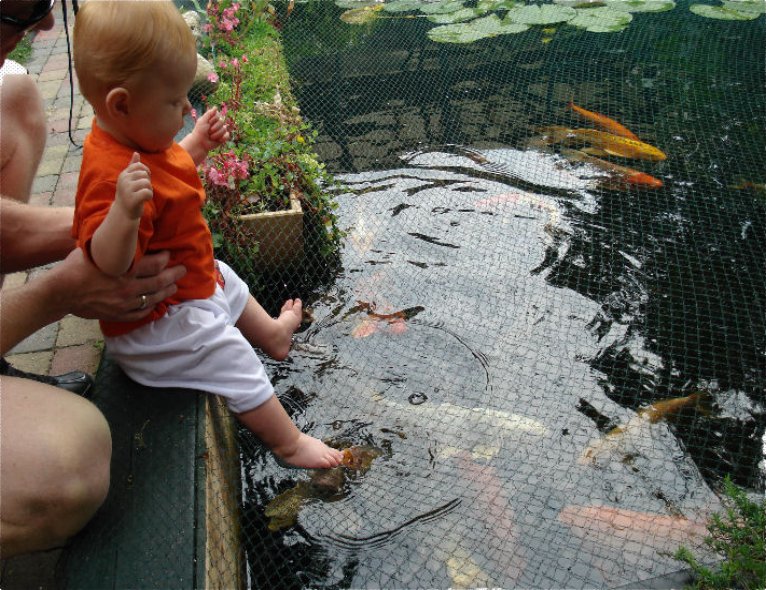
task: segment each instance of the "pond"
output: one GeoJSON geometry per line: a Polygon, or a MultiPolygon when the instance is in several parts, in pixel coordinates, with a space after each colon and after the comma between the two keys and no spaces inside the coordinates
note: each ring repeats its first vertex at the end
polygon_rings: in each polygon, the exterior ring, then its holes
{"type": "MultiPolygon", "coordinates": [[[[661,13],[636,12],[619,32],[594,33],[566,24],[536,25],[522,32],[455,44],[432,41],[434,23],[417,11],[377,12],[361,25],[340,19],[355,3],[314,2],[279,5],[285,53],[304,118],[317,130],[318,156],[344,185],[337,197],[345,239],[339,272],[331,286],[300,295],[310,303],[313,321],[298,335],[288,362],[267,364],[276,389],[300,427],[339,446],[366,445],[380,452],[365,472],[345,472],[334,485],[318,486],[312,474],[284,468],[243,434],[243,524],[251,588],[620,587],[682,569],[669,555],[682,544],[697,549],[707,516],[721,507],[717,492],[724,474],[753,493],[764,491],[763,435],[766,428],[766,195],[764,189],[766,98],[764,19],[727,21],[698,16],[684,1],[661,13]],[[568,108],[569,102],[620,123],[668,157],[650,161],[583,152],[555,130],[596,129],[597,122],[568,108]],[[653,181],[627,182],[625,166],[653,181]]],[[[495,1],[492,12],[503,19],[508,10],[495,1]]],[[[457,2],[474,10],[483,3],[457,2]]]]}

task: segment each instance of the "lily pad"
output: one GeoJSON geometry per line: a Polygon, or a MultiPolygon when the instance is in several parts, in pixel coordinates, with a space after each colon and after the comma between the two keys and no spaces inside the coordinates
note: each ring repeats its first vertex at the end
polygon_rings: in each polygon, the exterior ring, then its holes
{"type": "Polygon", "coordinates": [[[476,8],[485,12],[504,10],[508,10],[524,3],[516,0],[515,0],[479,0],[476,8]]]}
{"type": "Polygon", "coordinates": [[[388,12],[406,12],[420,9],[422,5],[422,0],[392,0],[391,2],[387,2],[383,5],[385,10],[388,12]]]}
{"type": "MultiPolygon", "coordinates": [[[[738,21],[753,20],[759,17],[760,13],[741,10],[739,6],[731,7],[731,2],[726,5],[715,6],[702,4],[692,4],[689,8],[693,13],[703,17],[721,20],[729,20],[738,21]]],[[[737,3],[738,5],[745,3],[737,3]]]]}
{"type": "Polygon", "coordinates": [[[335,3],[339,8],[347,9],[358,8],[380,4],[377,0],[336,0],[335,3]]]}
{"type": "Polygon", "coordinates": [[[757,15],[766,14],[766,3],[762,0],[758,1],[740,0],[722,0],[722,7],[735,10],[744,14],[748,14],[752,13],[757,15]]]}
{"type": "Polygon", "coordinates": [[[453,12],[442,14],[432,14],[427,17],[429,21],[439,24],[448,24],[459,23],[471,20],[482,14],[481,12],[474,8],[462,8],[453,12]]]}
{"type": "Polygon", "coordinates": [[[425,14],[442,14],[454,12],[465,7],[463,0],[441,0],[443,1],[426,4],[421,4],[419,8],[420,11],[425,14]]]}
{"type": "Polygon", "coordinates": [[[433,28],[427,34],[432,41],[444,43],[471,43],[484,38],[507,34],[519,33],[529,29],[528,25],[501,20],[495,13],[485,17],[477,19],[469,23],[458,23],[445,25],[433,28]]]}
{"type": "Polygon", "coordinates": [[[567,6],[555,5],[547,4],[549,5],[531,5],[521,6],[510,9],[505,17],[513,22],[530,25],[545,25],[569,21],[577,15],[576,9],[567,6]]]}
{"type": "Polygon", "coordinates": [[[623,11],[604,6],[604,7],[576,9],[577,15],[567,24],[592,32],[603,33],[620,31],[626,28],[632,20],[632,15],[628,12],[623,11]]]}
{"type": "Polygon", "coordinates": [[[674,0],[605,0],[606,6],[619,10],[633,13],[640,12],[662,12],[672,10],[675,6],[674,0]]]}

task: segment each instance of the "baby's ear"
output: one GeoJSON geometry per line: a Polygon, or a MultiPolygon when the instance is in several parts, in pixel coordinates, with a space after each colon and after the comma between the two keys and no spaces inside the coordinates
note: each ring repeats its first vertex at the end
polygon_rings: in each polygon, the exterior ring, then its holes
{"type": "Polygon", "coordinates": [[[110,117],[115,118],[125,118],[129,113],[129,100],[130,96],[128,90],[122,87],[116,87],[109,91],[105,99],[105,107],[110,117]]]}

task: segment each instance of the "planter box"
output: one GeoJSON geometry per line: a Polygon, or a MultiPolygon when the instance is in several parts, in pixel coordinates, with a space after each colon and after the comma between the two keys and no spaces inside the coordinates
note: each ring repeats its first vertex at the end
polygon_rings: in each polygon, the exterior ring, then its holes
{"type": "Polygon", "coordinates": [[[259,242],[259,250],[255,262],[265,268],[273,269],[285,263],[293,261],[303,256],[303,212],[299,198],[291,193],[290,200],[291,205],[290,210],[243,215],[239,216],[244,228],[253,238],[259,242]]]}

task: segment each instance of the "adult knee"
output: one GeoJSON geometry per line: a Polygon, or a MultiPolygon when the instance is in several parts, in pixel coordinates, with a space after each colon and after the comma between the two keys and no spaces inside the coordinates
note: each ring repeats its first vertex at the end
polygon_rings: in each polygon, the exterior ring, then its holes
{"type": "Polygon", "coordinates": [[[71,428],[64,437],[58,436],[43,443],[47,446],[48,462],[46,475],[49,483],[41,489],[40,496],[33,501],[37,506],[34,527],[38,529],[41,537],[50,539],[50,546],[57,546],[76,533],[89,521],[106,498],[109,489],[111,450],[111,436],[107,422],[94,405],[78,416],[78,425],[71,428]]]}

